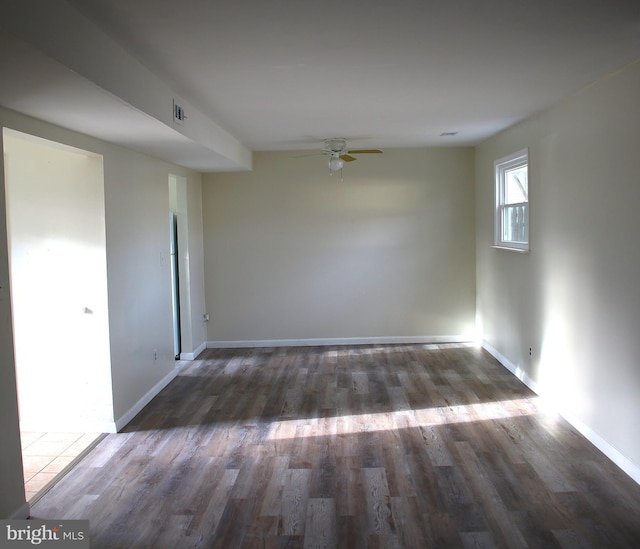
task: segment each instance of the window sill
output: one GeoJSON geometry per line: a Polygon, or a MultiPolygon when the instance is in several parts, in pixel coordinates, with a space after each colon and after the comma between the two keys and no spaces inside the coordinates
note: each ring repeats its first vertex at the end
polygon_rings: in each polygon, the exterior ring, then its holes
{"type": "Polygon", "coordinates": [[[519,253],[526,254],[530,253],[530,249],[526,249],[516,248],[505,246],[493,245],[492,248],[502,250],[514,252],[519,253]]]}

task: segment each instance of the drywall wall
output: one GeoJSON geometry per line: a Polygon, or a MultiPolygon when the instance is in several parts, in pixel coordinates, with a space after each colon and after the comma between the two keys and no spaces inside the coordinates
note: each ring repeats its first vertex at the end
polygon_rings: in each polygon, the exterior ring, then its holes
{"type": "MultiPolygon", "coordinates": [[[[175,361],[173,356],[169,248],[169,222],[168,173],[182,175],[197,187],[200,180],[200,175],[180,167],[85,136],[56,127],[0,108],[0,126],[9,128],[102,155],[104,164],[105,218],[109,323],[114,419],[121,426],[175,374],[175,361]]],[[[24,498],[19,439],[17,431],[17,410],[13,353],[13,340],[9,302],[6,292],[8,280],[3,179],[0,237],[0,283],[5,297],[0,302],[0,355],[2,359],[0,393],[0,421],[2,440],[0,459],[2,482],[0,489],[0,514],[7,517],[24,507],[24,498]]]]}
{"type": "Polygon", "coordinates": [[[640,249],[638,245],[637,206],[640,202],[640,112],[636,106],[640,91],[640,62],[593,85],[551,109],[520,124],[481,144],[476,153],[477,301],[478,322],[487,344],[531,380],[542,394],[554,400],[562,412],[591,434],[630,461],[626,464],[640,466],[640,401],[637,394],[640,387],[640,318],[640,249]],[[493,160],[529,146],[530,170],[529,174],[531,251],[528,255],[493,249],[493,160]]]}
{"type": "MultiPolygon", "coordinates": [[[[112,364],[112,376],[114,388],[114,414],[119,427],[131,417],[128,412],[142,397],[155,395],[154,382],[162,385],[176,373],[173,345],[171,291],[168,177],[170,173],[187,178],[187,187],[196,187],[191,200],[197,200],[201,175],[153,158],[117,147],[109,147],[103,154],[105,167],[105,195],[107,238],[107,268],[108,274],[112,364]]],[[[197,273],[198,264],[202,264],[202,250],[195,247],[182,251],[193,258],[190,262],[191,276],[204,276],[197,273]]],[[[196,227],[190,233],[192,239],[197,242],[196,227]]],[[[195,299],[203,300],[203,296],[196,293],[195,299]]],[[[199,206],[193,203],[192,207],[196,212],[199,206]]]]}
{"type": "Polygon", "coordinates": [[[107,271],[108,275],[114,414],[117,421],[149,390],[175,368],[173,348],[168,207],[167,165],[157,160],[120,149],[110,148],[104,154],[105,176],[105,202],[107,237],[107,271]]]}
{"type": "Polygon", "coordinates": [[[203,175],[203,202],[206,299],[211,318],[208,328],[209,342],[366,338],[435,337],[473,338],[474,323],[474,261],[473,149],[469,148],[387,150],[383,155],[369,155],[345,166],[343,182],[339,173],[329,176],[326,158],[320,156],[298,157],[301,151],[255,153],[252,173],[209,174],[203,175]]]}
{"type": "MultiPolygon", "coordinates": [[[[29,509],[25,498],[19,425],[13,339],[11,303],[9,289],[9,268],[6,223],[5,190],[4,169],[0,169],[0,435],[2,439],[0,446],[0,518],[13,517],[23,519],[28,516],[29,509]]],[[[3,136],[0,130],[0,145],[3,145],[3,136]]]]}
{"type": "Polygon", "coordinates": [[[21,429],[31,431],[100,432],[113,423],[113,412],[107,300],[106,255],[102,156],[4,129],[4,165],[10,247],[11,289],[15,353],[21,429]]]}

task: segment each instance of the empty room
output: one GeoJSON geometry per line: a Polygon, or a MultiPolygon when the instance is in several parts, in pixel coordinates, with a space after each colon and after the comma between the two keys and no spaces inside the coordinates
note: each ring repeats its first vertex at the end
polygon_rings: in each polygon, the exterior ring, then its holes
{"type": "Polygon", "coordinates": [[[83,527],[77,547],[107,548],[354,547],[639,547],[640,543],[640,254],[637,206],[640,202],[640,4],[633,1],[334,1],[8,0],[0,5],[0,341],[0,545],[9,547],[52,525],[58,529],[40,546],[56,546],[55,537],[83,527]]]}

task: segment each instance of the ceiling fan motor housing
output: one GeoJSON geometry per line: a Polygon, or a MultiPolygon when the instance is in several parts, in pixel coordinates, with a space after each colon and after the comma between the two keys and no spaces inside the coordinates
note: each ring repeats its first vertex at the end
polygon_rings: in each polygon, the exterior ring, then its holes
{"type": "Polygon", "coordinates": [[[324,143],[325,146],[325,150],[336,153],[340,153],[346,149],[346,139],[342,138],[333,138],[329,139],[326,139],[324,143]]]}

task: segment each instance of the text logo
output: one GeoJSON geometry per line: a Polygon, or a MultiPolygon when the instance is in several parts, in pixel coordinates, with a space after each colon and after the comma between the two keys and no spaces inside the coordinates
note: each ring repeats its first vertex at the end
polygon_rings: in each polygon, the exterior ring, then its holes
{"type": "Polygon", "coordinates": [[[35,520],[0,520],[0,549],[8,549],[24,547],[33,547],[65,549],[89,549],[89,520],[35,520]]]}

